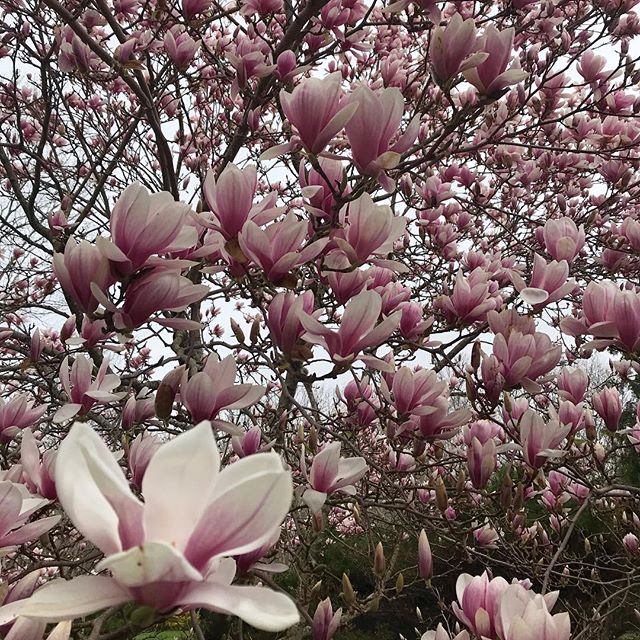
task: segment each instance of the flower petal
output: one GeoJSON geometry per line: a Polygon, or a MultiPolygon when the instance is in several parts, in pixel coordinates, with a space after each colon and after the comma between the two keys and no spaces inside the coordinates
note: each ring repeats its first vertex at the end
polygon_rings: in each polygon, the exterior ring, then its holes
{"type": "Polygon", "coordinates": [[[280,526],[291,504],[293,490],[290,472],[284,469],[280,457],[274,453],[260,453],[241,459],[223,470],[218,477],[216,494],[195,528],[185,551],[186,558],[196,567],[201,567],[211,558],[218,555],[237,555],[253,551],[269,541],[280,526]]]}
{"type": "Polygon", "coordinates": [[[156,582],[176,582],[199,581],[203,580],[203,576],[187,562],[183,555],[170,544],[152,541],[147,542],[123,552],[106,557],[95,567],[98,571],[109,569],[118,582],[128,587],[138,587],[156,582]]]}
{"type": "Polygon", "coordinates": [[[78,530],[106,554],[115,553],[121,550],[123,544],[138,544],[142,537],[142,504],[132,493],[122,471],[107,446],[93,429],[85,423],[75,423],[60,446],[55,467],[55,482],[60,503],[78,530]]]}
{"type": "Polygon", "coordinates": [[[274,632],[286,629],[299,622],[299,615],[296,607],[292,600],[286,595],[266,588],[255,586],[230,586],[209,582],[195,584],[181,599],[180,605],[196,608],[202,607],[213,611],[235,615],[257,629],[274,632]]]}
{"type": "Polygon", "coordinates": [[[70,619],[87,615],[108,607],[113,607],[133,600],[129,591],[117,583],[113,578],[101,576],[79,576],[69,581],[58,579],[46,584],[35,592],[30,598],[14,602],[0,608],[0,625],[9,623],[21,616],[32,619],[54,622],[70,619]]]}
{"type": "Polygon", "coordinates": [[[200,518],[210,501],[220,463],[219,453],[210,423],[205,421],[160,447],[151,459],[145,473],[142,484],[142,491],[145,500],[144,523],[146,539],[163,540],[172,544],[179,549],[183,549],[195,524],[200,518]]]}

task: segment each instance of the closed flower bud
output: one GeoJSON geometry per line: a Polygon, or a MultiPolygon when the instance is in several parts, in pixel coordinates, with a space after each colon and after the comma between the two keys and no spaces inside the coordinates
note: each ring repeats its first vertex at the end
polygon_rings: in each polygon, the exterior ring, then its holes
{"type": "Polygon", "coordinates": [[[342,597],[344,604],[348,607],[353,606],[356,602],[356,595],[354,591],[351,583],[348,576],[343,573],[342,580],[342,597]]]}
{"type": "Polygon", "coordinates": [[[374,556],[374,560],[373,571],[376,576],[380,578],[383,576],[386,568],[386,561],[383,546],[381,542],[378,542],[375,549],[374,556]]]}

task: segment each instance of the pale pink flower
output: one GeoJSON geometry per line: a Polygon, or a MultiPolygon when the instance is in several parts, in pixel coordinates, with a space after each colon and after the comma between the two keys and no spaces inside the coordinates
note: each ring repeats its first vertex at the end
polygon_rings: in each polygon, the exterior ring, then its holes
{"type": "Polygon", "coordinates": [[[336,233],[332,237],[337,246],[344,252],[352,265],[359,265],[369,260],[372,255],[383,256],[393,251],[393,245],[404,233],[406,225],[406,219],[394,215],[390,207],[382,205],[375,205],[369,193],[365,194],[341,208],[339,215],[339,221],[342,228],[336,233]]]}
{"type": "Polygon", "coordinates": [[[562,299],[574,290],[576,286],[575,280],[568,279],[569,269],[568,263],[564,260],[559,262],[553,261],[548,263],[537,253],[534,257],[534,264],[530,282],[527,286],[518,273],[512,272],[512,280],[522,299],[537,309],[562,299]]]}
{"type": "MultiPolygon", "coordinates": [[[[34,513],[49,503],[49,500],[31,495],[25,486],[8,481],[0,481],[0,556],[8,554],[22,544],[35,540],[55,526],[60,521],[60,516],[52,516],[28,522],[34,513]]],[[[0,620],[0,625],[9,622],[0,620]]]]}
{"type": "MultiPolygon", "coordinates": [[[[382,308],[382,300],[378,293],[371,291],[363,291],[353,298],[347,304],[338,329],[332,330],[311,316],[305,313],[300,314],[300,320],[306,331],[302,338],[311,343],[321,345],[327,350],[335,364],[346,365],[351,364],[362,350],[378,347],[394,332],[400,322],[400,311],[395,312],[376,325],[382,308]]],[[[359,358],[370,362],[366,355],[359,358]]]]}
{"type": "Polygon", "coordinates": [[[122,397],[123,393],[113,393],[120,384],[120,378],[115,374],[107,373],[109,364],[107,360],[103,360],[96,374],[95,379],[93,377],[93,361],[84,354],[77,354],[74,359],[73,364],[69,367],[69,356],[66,356],[62,363],[59,371],[60,381],[69,401],[58,410],[54,416],[54,422],[61,422],[69,419],[78,414],[84,415],[96,404],[107,403],[118,400],[122,397]]]}
{"type": "Polygon", "coordinates": [[[604,387],[601,391],[597,392],[592,395],[592,404],[595,411],[602,419],[608,431],[613,433],[618,429],[623,410],[620,394],[616,388],[608,387],[604,387]]]}
{"type": "Polygon", "coordinates": [[[291,292],[284,292],[277,294],[269,304],[266,321],[273,343],[285,354],[293,354],[300,346],[301,338],[305,330],[300,320],[300,314],[305,313],[316,317],[319,313],[314,313],[314,295],[312,291],[306,291],[299,296],[291,292]]]}
{"type": "Polygon", "coordinates": [[[483,36],[477,40],[477,50],[488,54],[487,58],[482,62],[471,68],[467,69],[463,73],[467,81],[474,85],[479,92],[485,95],[490,96],[499,92],[510,85],[517,84],[529,75],[517,66],[517,61],[508,69],[513,53],[513,47],[515,31],[513,27],[500,31],[489,25],[485,28],[483,36]]]}
{"type": "Polygon", "coordinates": [[[495,441],[491,438],[482,444],[478,438],[474,437],[467,449],[467,465],[471,481],[475,489],[481,489],[485,487],[494,471],[497,463],[497,454],[495,441]]]}
{"type": "Polygon", "coordinates": [[[231,239],[237,236],[246,222],[251,219],[260,224],[270,221],[274,215],[269,215],[273,208],[275,201],[272,196],[268,196],[260,203],[254,205],[253,201],[255,197],[257,185],[257,173],[255,165],[248,165],[241,169],[232,164],[228,164],[216,180],[213,170],[208,171],[203,186],[203,190],[210,212],[205,212],[201,215],[213,217],[206,222],[207,226],[219,232],[227,239],[231,239]]]}
{"type": "Polygon", "coordinates": [[[142,484],[145,472],[153,456],[162,445],[162,441],[158,436],[145,431],[137,436],[130,444],[127,459],[128,465],[131,475],[131,482],[139,491],[142,487],[142,484]]]}
{"type": "Polygon", "coordinates": [[[319,239],[303,247],[308,235],[308,223],[303,220],[299,220],[294,213],[290,212],[286,217],[279,221],[271,223],[263,230],[250,219],[245,223],[238,238],[239,244],[244,254],[248,257],[265,272],[266,278],[277,284],[285,276],[299,266],[317,257],[328,242],[327,238],[319,239]]]}
{"type": "Polygon", "coordinates": [[[238,435],[242,435],[242,430],[235,425],[217,418],[218,414],[224,410],[243,409],[256,403],[266,392],[265,387],[252,384],[235,384],[237,367],[233,356],[228,356],[221,361],[213,354],[207,357],[203,370],[188,378],[185,371],[180,388],[180,395],[181,401],[190,413],[193,422],[199,422],[203,420],[213,420],[215,426],[238,435]]]}
{"type": "Polygon", "coordinates": [[[55,500],[57,496],[55,486],[54,475],[56,452],[50,449],[46,450],[41,454],[36,440],[31,430],[27,428],[22,432],[21,453],[20,461],[22,466],[23,478],[24,483],[30,491],[50,500],[55,500]]]}
{"type": "Polygon", "coordinates": [[[589,379],[587,374],[582,368],[575,368],[563,367],[559,372],[557,377],[558,393],[560,397],[570,401],[575,404],[579,404],[583,400],[589,383],[589,379]]]}
{"type": "Polygon", "coordinates": [[[176,250],[187,248],[195,244],[197,240],[196,228],[187,225],[186,220],[191,212],[190,206],[175,201],[167,191],[149,195],[148,189],[138,183],[134,183],[125,190],[114,205],[110,218],[111,241],[101,237],[97,244],[107,258],[112,261],[119,276],[129,275],[144,265],[151,256],[164,254],[176,250]]]}
{"type": "Polygon", "coordinates": [[[502,305],[502,298],[499,294],[499,284],[494,280],[490,279],[490,275],[484,268],[476,267],[465,277],[461,270],[457,274],[453,290],[450,296],[442,296],[436,300],[436,306],[450,323],[459,322],[463,324],[468,324],[485,319],[488,311],[499,309],[502,305]]]}
{"type": "Polygon", "coordinates": [[[238,616],[252,626],[269,631],[283,630],[298,622],[299,616],[295,604],[285,595],[259,586],[231,586],[237,567],[231,556],[252,551],[273,538],[288,510],[292,499],[292,479],[277,454],[258,454],[237,462],[220,472],[220,457],[210,424],[204,422],[158,449],[148,465],[142,484],[143,504],[131,491],[122,470],[103,441],[86,423],[76,423],[60,446],[56,471],[56,483],[61,505],[78,530],[106,555],[96,568],[111,575],[84,575],[69,580],[58,579],[44,585],[28,598],[0,607],[0,624],[6,624],[19,616],[44,621],[66,620],[130,602],[146,605],[162,613],[179,607],[186,610],[201,608],[238,616]]]}
{"type": "Polygon", "coordinates": [[[320,512],[328,496],[335,492],[339,491],[348,495],[355,495],[356,490],[353,485],[367,473],[368,466],[364,458],[358,457],[345,459],[340,457],[341,443],[333,442],[324,446],[321,451],[314,456],[309,475],[309,484],[311,488],[306,490],[303,495],[303,499],[313,513],[320,512]]]}
{"type": "Polygon", "coordinates": [[[64,292],[85,312],[90,313],[97,309],[98,303],[92,291],[92,284],[104,293],[114,281],[111,272],[109,261],[102,253],[98,247],[84,240],[77,243],[73,235],[66,241],[64,253],[53,253],[53,270],[64,292]]]}
{"type": "Polygon", "coordinates": [[[527,410],[520,420],[519,425],[521,447],[524,459],[533,469],[539,469],[544,465],[548,457],[559,455],[558,447],[571,431],[571,425],[564,425],[555,420],[544,421],[542,417],[533,410],[527,410]]]}
{"type": "Polygon", "coordinates": [[[496,639],[500,601],[503,594],[509,585],[503,577],[497,577],[490,580],[486,571],[480,576],[474,577],[466,573],[459,576],[456,583],[457,602],[452,603],[453,612],[456,616],[475,636],[496,639]]]}
{"type": "Polygon", "coordinates": [[[342,611],[341,607],[334,614],[330,598],[326,598],[318,603],[314,614],[312,628],[312,634],[313,640],[332,640],[339,625],[341,619],[342,611]]]}
{"type": "Polygon", "coordinates": [[[163,42],[165,51],[177,67],[182,68],[186,68],[193,59],[199,48],[201,43],[194,41],[181,25],[174,25],[170,30],[166,32],[163,42]]]}
{"type": "Polygon", "coordinates": [[[361,85],[348,97],[348,105],[356,108],[355,114],[346,122],[345,129],[351,148],[353,162],[360,173],[378,178],[383,177],[384,184],[381,185],[386,189],[392,185],[388,179],[384,180],[384,172],[397,166],[403,153],[407,151],[413,143],[418,133],[419,119],[415,117],[402,135],[392,145],[392,141],[397,134],[405,109],[404,99],[400,90],[395,87],[374,91],[365,85],[361,85]]]}
{"type": "Polygon", "coordinates": [[[303,80],[294,88],[292,93],[281,90],[280,99],[283,111],[286,117],[296,129],[301,140],[306,149],[314,154],[320,153],[346,124],[353,115],[356,107],[349,105],[345,106],[344,97],[341,86],[342,75],[338,71],[323,78],[310,77],[303,80]]]}
{"type": "Polygon", "coordinates": [[[545,248],[554,260],[571,262],[581,251],[585,243],[585,233],[583,224],[578,228],[573,220],[567,217],[563,217],[558,219],[551,219],[546,222],[543,228],[542,235],[545,248]]]}
{"type": "Polygon", "coordinates": [[[161,268],[155,268],[147,273],[127,287],[123,305],[121,309],[114,309],[114,323],[119,330],[129,331],[150,321],[174,328],[194,329],[199,327],[198,323],[180,318],[163,318],[153,317],[159,312],[180,312],[185,310],[189,305],[202,299],[208,294],[209,290],[208,286],[204,284],[194,284],[187,278],[181,275],[178,271],[161,268]]]}
{"type": "Polygon", "coordinates": [[[7,441],[14,437],[21,430],[36,425],[47,411],[48,403],[34,407],[35,403],[34,399],[28,399],[27,395],[18,393],[12,396],[7,400],[0,398],[0,441],[7,441]]]}
{"type": "Polygon", "coordinates": [[[475,22],[472,17],[464,20],[460,14],[455,12],[446,26],[441,25],[432,31],[429,49],[429,59],[434,77],[439,83],[443,84],[454,78],[460,73],[476,66],[488,58],[488,54],[483,52],[477,52],[477,43],[475,22]]]}
{"type": "Polygon", "coordinates": [[[503,593],[500,602],[500,622],[501,632],[500,637],[504,640],[569,640],[571,634],[569,613],[561,613],[553,615],[549,612],[557,598],[557,592],[553,592],[544,596],[533,593],[519,584],[511,584],[503,593]]]}

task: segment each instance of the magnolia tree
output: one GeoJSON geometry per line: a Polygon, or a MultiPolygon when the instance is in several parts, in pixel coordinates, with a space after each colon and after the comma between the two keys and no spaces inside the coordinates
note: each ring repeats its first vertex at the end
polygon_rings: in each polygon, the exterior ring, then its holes
{"type": "Polygon", "coordinates": [[[502,0],[498,1],[374,0],[0,0],[1,403],[0,410],[0,635],[7,640],[147,638],[162,630],[167,638],[349,638],[369,635],[437,640],[553,640],[614,638],[639,629],[640,569],[640,413],[636,409],[640,356],[640,104],[636,0],[502,0]]]}

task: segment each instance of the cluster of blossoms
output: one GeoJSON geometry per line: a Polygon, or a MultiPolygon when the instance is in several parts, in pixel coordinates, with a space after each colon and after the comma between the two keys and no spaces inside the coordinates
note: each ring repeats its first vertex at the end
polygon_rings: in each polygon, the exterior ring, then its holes
{"type": "Polygon", "coordinates": [[[170,627],[200,637],[244,637],[244,627],[329,640],[345,629],[368,630],[377,618],[412,604],[403,638],[420,626],[423,640],[585,640],[636,631],[640,564],[640,279],[640,69],[637,58],[640,23],[635,0],[454,0],[246,0],[222,5],[214,0],[2,1],[0,5],[0,292],[0,635],[7,640],[129,639],[170,627]]]}

